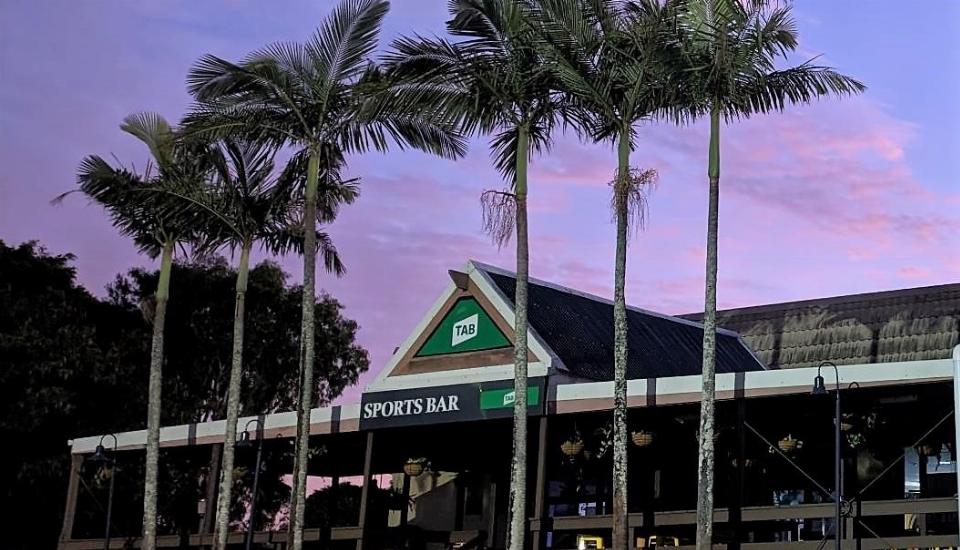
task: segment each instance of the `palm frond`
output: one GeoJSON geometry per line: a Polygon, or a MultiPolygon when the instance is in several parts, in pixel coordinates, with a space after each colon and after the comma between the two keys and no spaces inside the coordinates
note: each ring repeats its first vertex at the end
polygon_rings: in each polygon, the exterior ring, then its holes
{"type": "Polygon", "coordinates": [[[132,135],[147,145],[158,166],[162,169],[168,169],[173,163],[172,159],[175,137],[174,129],[161,115],[151,112],[141,112],[125,117],[120,127],[125,132],[132,135]]]}
{"type": "Polygon", "coordinates": [[[389,9],[389,3],[383,0],[343,0],[331,12],[306,46],[317,67],[317,76],[329,85],[358,78],[362,73],[372,52],[376,49],[378,36],[382,21],[389,9]]]}

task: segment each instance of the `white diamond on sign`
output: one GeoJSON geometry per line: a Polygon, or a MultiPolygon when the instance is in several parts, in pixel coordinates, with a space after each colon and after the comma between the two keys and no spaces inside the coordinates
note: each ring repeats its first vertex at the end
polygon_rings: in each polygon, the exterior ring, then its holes
{"type": "Polygon", "coordinates": [[[478,314],[474,314],[454,324],[451,345],[456,346],[477,336],[478,332],[478,314]]]}
{"type": "Polygon", "coordinates": [[[516,394],[514,390],[504,394],[503,401],[503,406],[507,406],[513,404],[516,399],[516,394]]]}

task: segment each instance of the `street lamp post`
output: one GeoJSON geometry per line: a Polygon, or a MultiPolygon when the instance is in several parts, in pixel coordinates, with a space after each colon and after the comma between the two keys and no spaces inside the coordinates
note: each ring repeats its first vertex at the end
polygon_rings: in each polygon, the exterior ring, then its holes
{"type": "Polygon", "coordinates": [[[108,550],[110,546],[112,515],[112,510],[114,490],[114,482],[117,471],[116,458],[116,453],[118,445],[117,437],[113,434],[106,434],[101,437],[93,455],[87,460],[94,464],[105,465],[111,465],[111,470],[108,488],[108,497],[106,513],[104,543],[103,550],[108,550]],[[113,458],[107,457],[103,443],[104,439],[110,436],[113,440],[113,458]]]}
{"type": "Polygon", "coordinates": [[[248,421],[240,438],[236,445],[238,448],[251,446],[249,428],[252,423],[258,423],[258,432],[254,476],[250,509],[250,517],[247,528],[245,538],[245,550],[251,550],[253,535],[253,530],[257,509],[257,498],[260,472],[261,468],[263,436],[263,422],[258,418],[248,421]]]}
{"type": "Polygon", "coordinates": [[[841,412],[840,391],[839,370],[833,362],[822,362],[818,367],[818,371],[814,381],[814,386],[812,391],[813,395],[824,395],[828,393],[821,371],[822,367],[831,367],[835,370],[836,380],[835,415],[835,465],[834,478],[835,524],[835,550],[841,550],[841,524],[842,518],[841,503],[842,499],[841,472],[841,412]]]}

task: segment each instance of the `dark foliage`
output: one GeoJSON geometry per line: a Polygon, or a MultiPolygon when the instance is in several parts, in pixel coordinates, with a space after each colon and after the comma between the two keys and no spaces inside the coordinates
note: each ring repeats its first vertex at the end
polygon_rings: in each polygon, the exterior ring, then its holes
{"type": "MultiPolygon", "coordinates": [[[[76,284],[71,255],[51,255],[34,242],[11,247],[0,241],[0,440],[7,442],[0,456],[0,499],[4,548],[54,548],[60,529],[70,461],[67,439],[78,436],[143,428],[150,335],[150,305],[158,273],[139,269],[119,277],[108,289],[108,298],[101,301],[76,284]]],[[[222,418],[229,367],[235,274],[221,258],[198,264],[175,266],[167,327],[168,352],[164,365],[164,425],[222,418]]],[[[293,408],[297,388],[300,287],[287,285],[285,275],[277,265],[265,262],[251,269],[248,298],[246,353],[242,415],[293,408]]],[[[353,343],[358,324],[341,316],[339,303],[325,294],[317,302],[317,373],[320,403],[334,398],[368,368],[367,352],[353,343]]],[[[196,500],[203,494],[202,478],[211,460],[208,448],[161,453],[160,530],[173,533],[196,528],[196,500]]],[[[137,533],[142,495],[142,452],[125,452],[120,455],[114,525],[118,535],[137,533]]],[[[102,507],[107,479],[103,471],[84,468],[75,534],[97,536],[102,533],[102,507]]],[[[288,469],[291,458],[284,448],[272,452],[276,480],[263,482],[278,497],[265,499],[264,518],[269,518],[281,503],[280,462],[288,469]]]]}

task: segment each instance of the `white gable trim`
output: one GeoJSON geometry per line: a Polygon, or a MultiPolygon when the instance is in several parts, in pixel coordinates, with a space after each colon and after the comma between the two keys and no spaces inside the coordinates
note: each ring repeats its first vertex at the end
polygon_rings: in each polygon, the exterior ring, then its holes
{"type": "Polygon", "coordinates": [[[373,381],[368,384],[364,391],[377,391],[379,387],[395,369],[400,360],[405,356],[422,332],[424,332],[431,321],[439,312],[444,304],[453,294],[457,292],[457,288],[451,281],[443,292],[423,317],[407,338],[393,354],[387,364],[376,377],[373,381]]]}
{"type": "MultiPolygon", "coordinates": [[[[483,270],[478,267],[478,263],[470,260],[467,267],[470,278],[490,301],[498,312],[515,332],[515,318],[513,306],[509,304],[504,295],[483,270]]],[[[563,368],[562,362],[548,345],[541,339],[532,326],[528,325],[528,349],[537,356],[548,371],[552,368],[563,368]]]]}
{"type": "MultiPolygon", "coordinates": [[[[401,360],[407,354],[430,323],[440,312],[447,300],[458,291],[457,287],[451,282],[403,343],[391,357],[386,366],[363,391],[370,392],[427,387],[510,379],[514,378],[513,365],[497,365],[437,372],[391,376],[401,360]]],[[[482,269],[478,268],[474,261],[468,261],[465,270],[471,280],[509,326],[515,330],[514,309],[482,269]]],[[[528,348],[539,360],[528,364],[528,376],[546,376],[552,368],[563,367],[556,355],[530,326],[528,330],[528,348]]]]}

